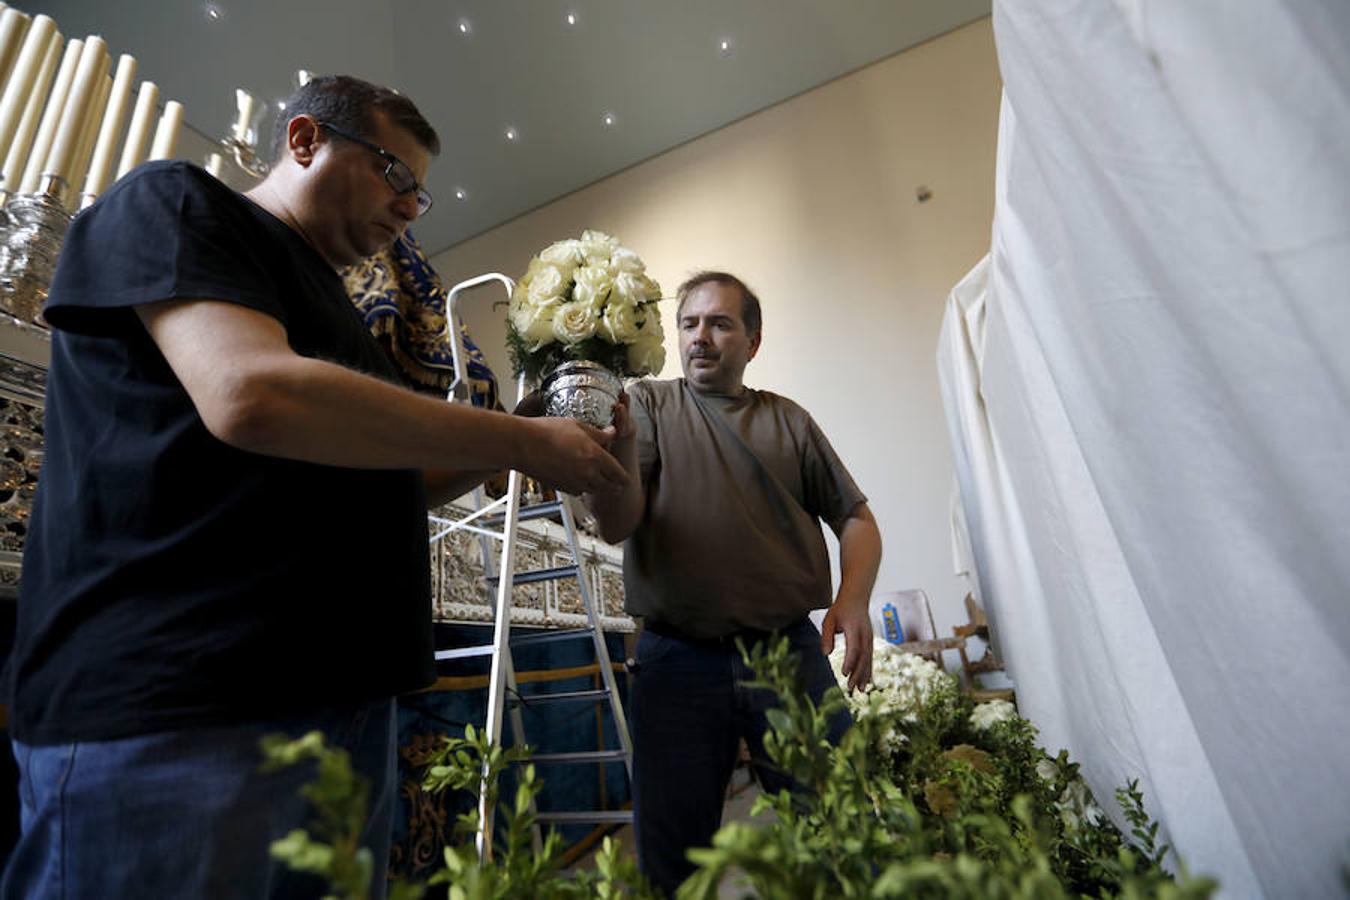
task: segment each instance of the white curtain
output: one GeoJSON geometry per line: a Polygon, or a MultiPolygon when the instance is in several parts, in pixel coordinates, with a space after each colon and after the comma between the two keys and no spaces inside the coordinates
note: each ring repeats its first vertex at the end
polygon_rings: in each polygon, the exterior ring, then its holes
{"type": "Polygon", "coordinates": [[[1139,777],[1148,807],[1192,869],[1219,877],[1226,897],[1342,897],[1341,867],[1350,859],[1350,3],[1345,0],[1076,0],[995,0],[994,26],[1004,84],[991,252],[951,293],[938,360],[978,590],[1017,688],[1019,703],[1051,749],[1067,746],[1108,807],[1114,787],[1139,777]]]}

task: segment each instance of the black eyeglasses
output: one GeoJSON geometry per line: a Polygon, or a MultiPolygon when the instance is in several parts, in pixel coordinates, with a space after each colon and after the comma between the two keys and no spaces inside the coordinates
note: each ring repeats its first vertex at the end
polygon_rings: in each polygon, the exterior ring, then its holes
{"type": "Polygon", "coordinates": [[[410,168],[398,158],[381,147],[328,123],[320,122],[318,126],[340,137],[364,147],[379,155],[387,163],[383,174],[390,187],[398,194],[415,193],[419,218],[431,208],[433,201],[432,195],[419,183],[410,168]]]}

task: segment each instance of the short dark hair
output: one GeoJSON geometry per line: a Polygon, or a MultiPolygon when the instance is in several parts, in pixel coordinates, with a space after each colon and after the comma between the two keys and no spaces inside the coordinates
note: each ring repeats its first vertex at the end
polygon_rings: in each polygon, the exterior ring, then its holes
{"type": "Polygon", "coordinates": [[[738,289],[742,297],[742,310],[741,317],[749,337],[760,333],[762,326],[761,302],[751,289],[740,279],[732,274],[716,271],[700,271],[689,278],[677,288],[677,321],[683,306],[689,294],[702,285],[709,283],[717,283],[738,289]]]}
{"type": "Polygon", "coordinates": [[[376,109],[384,114],[391,123],[407,131],[433,156],[440,153],[440,140],[434,129],[421,114],[412,101],[392,90],[347,75],[325,75],[314,77],[285,100],[285,108],[278,112],[273,136],[272,157],[275,162],[280,159],[286,145],[289,121],[296,116],[306,114],[355,135],[369,139],[377,126],[374,115],[376,109]]]}

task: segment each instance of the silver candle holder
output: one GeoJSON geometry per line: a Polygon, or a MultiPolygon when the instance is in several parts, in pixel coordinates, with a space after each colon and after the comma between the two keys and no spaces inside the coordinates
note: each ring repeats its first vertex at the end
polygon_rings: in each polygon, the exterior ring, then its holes
{"type": "Polygon", "coordinates": [[[220,140],[221,147],[225,150],[227,157],[233,160],[240,168],[253,177],[261,179],[267,175],[270,169],[268,163],[261,158],[253,144],[236,136],[229,136],[220,140]]]}
{"type": "Polygon", "coordinates": [[[72,217],[62,200],[67,187],[66,179],[54,173],[43,173],[37,193],[14,195],[4,206],[4,218],[0,222],[0,311],[24,322],[44,324],[41,316],[64,237],[72,217]]]}

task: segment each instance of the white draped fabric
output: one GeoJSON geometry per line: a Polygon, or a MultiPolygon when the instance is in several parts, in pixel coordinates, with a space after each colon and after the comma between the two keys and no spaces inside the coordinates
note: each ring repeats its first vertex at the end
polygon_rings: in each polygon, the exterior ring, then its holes
{"type": "Polygon", "coordinates": [[[1341,869],[1350,852],[1350,1],[1279,0],[1012,0],[994,3],[994,26],[1004,84],[991,253],[951,293],[938,360],[976,582],[1025,713],[1051,749],[1067,746],[1105,806],[1117,785],[1139,777],[1148,807],[1192,869],[1219,877],[1227,897],[1342,897],[1341,869]]]}

